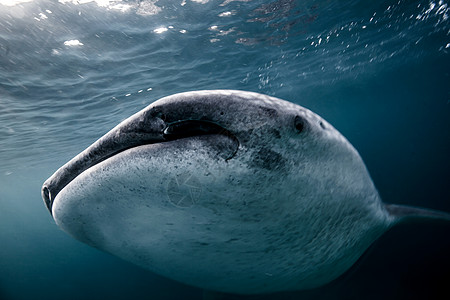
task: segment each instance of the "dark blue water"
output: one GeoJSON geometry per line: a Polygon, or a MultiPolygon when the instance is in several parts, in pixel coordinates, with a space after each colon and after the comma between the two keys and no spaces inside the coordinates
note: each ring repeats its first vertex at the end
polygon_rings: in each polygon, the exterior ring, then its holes
{"type": "MultiPolygon", "coordinates": [[[[426,207],[450,212],[450,25],[447,1],[311,1],[289,0],[269,1],[189,0],[76,2],[34,1],[20,4],[13,1],[0,0],[0,150],[0,299],[201,299],[203,291],[165,279],[76,241],[57,228],[42,202],[40,192],[41,183],[59,167],[122,120],[163,96],[183,91],[203,89],[241,89],[273,95],[305,106],[323,116],[345,135],[361,154],[384,201],[426,207]]],[[[224,299],[431,299],[450,297],[450,225],[441,223],[404,224],[390,231],[375,244],[353,269],[335,282],[316,290],[250,297],[224,296],[224,299]]]]}

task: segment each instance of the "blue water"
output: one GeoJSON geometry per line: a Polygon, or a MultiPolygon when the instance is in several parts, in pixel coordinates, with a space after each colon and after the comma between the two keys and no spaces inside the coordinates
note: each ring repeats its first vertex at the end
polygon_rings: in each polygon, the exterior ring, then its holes
{"type": "MultiPolygon", "coordinates": [[[[55,170],[122,120],[163,96],[183,91],[203,89],[240,89],[264,93],[295,102],[320,114],[345,135],[361,154],[384,201],[426,207],[450,212],[450,23],[448,1],[363,1],[238,0],[84,1],[34,1],[23,3],[0,0],[0,299],[202,299],[202,291],[158,276],[76,241],[58,229],[43,204],[40,194],[41,185],[55,170]]],[[[450,297],[450,225],[441,223],[425,223],[400,226],[390,231],[377,242],[350,272],[331,284],[316,290],[250,297],[224,296],[229,299],[434,299],[441,293],[450,297]]]]}

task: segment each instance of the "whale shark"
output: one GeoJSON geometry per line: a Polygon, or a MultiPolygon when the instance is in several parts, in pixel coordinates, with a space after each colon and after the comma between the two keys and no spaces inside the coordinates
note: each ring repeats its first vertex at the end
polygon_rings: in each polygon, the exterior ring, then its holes
{"type": "Polygon", "coordinates": [[[171,279],[207,290],[239,294],[256,294],[315,288],[327,284],[346,272],[377,239],[396,224],[421,218],[450,220],[450,214],[421,208],[383,203],[360,155],[344,136],[319,115],[297,104],[258,93],[232,90],[205,90],[181,93],[161,98],[122,122],[60,168],[42,186],[42,197],[56,224],[64,231],[80,241],[171,279]]]}

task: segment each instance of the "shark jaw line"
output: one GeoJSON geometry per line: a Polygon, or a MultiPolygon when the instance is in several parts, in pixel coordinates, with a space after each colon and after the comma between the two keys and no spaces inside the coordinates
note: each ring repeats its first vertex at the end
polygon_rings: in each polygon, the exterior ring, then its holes
{"type": "Polygon", "coordinates": [[[235,148],[225,159],[227,161],[233,158],[237,152],[240,144],[236,136],[231,132],[217,123],[210,121],[190,119],[186,119],[173,122],[166,124],[156,137],[145,137],[137,139],[133,141],[126,141],[130,144],[125,145],[112,139],[103,141],[99,146],[87,149],[78,156],[57,171],[58,176],[53,176],[43,185],[41,194],[48,209],[52,215],[52,207],[54,200],[59,192],[80,174],[92,167],[106,160],[127,150],[140,146],[161,143],[183,139],[209,135],[220,135],[225,136],[233,141],[235,148]],[[101,147],[103,148],[105,143],[111,144],[109,151],[103,152],[97,151],[101,147]],[[56,185],[57,189],[50,187],[56,185]]]}

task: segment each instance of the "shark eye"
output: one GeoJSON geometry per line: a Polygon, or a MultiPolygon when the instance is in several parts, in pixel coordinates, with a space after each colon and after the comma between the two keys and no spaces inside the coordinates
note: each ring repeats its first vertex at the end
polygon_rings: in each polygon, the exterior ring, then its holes
{"type": "Polygon", "coordinates": [[[294,125],[297,132],[300,133],[304,130],[305,126],[305,122],[303,118],[299,116],[296,116],[294,120],[294,125]]]}

